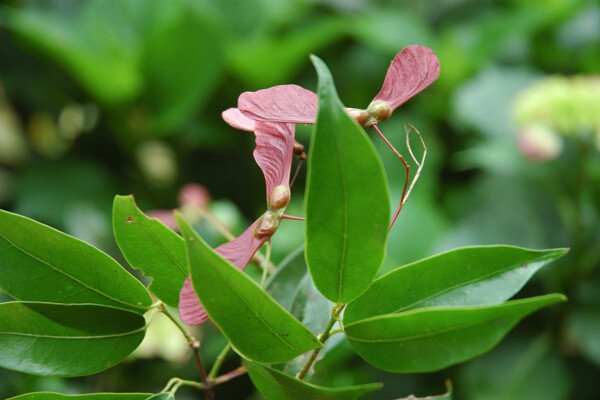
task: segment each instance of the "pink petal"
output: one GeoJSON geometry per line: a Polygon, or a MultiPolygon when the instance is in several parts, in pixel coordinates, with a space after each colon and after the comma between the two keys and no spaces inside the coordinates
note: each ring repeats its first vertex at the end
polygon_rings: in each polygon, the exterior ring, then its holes
{"type": "MultiPolygon", "coordinates": [[[[238,237],[231,241],[222,245],[215,249],[220,254],[240,270],[244,270],[251,259],[258,250],[270,237],[260,239],[254,238],[253,231],[258,221],[256,221],[238,237]]],[[[200,324],[208,319],[206,312],[196,296],[191,283],[190,277],[188,276],[180,293],[179,310],[181,320],[188,325],[196,325],[200,324]]]]}
{"type": "Polygon", "coordinates": [[[255,128],[255,122],[242,114],[239,109],[235,108],[230,108],[222,112],[222,118],[231,126],[237,129],[253,132],[255,128]]]}
{"type": "Polygon", "coordinates": [[[401,105],[433,83],[439,77],[440,69],[439,62],[433,51],[428,48],[416,45],[405,47],[394,59],[387,72],[382,89],[379,93],[373,100],[381,100],[389,102],[392,112],[401,105]]]}
{"type": "Polygon", "coordinates": [[[315,122],[318,106],[318,96],[314,93],[299,86],[295,85],[281,85],[253,92],[245,92],[240,95],[238,101],[238,108],[245,116],[255,121],[274,122],[305,123],[310,124],[315,122]]]}
{"type": "Polygon", "coordinates": [[[266,181],[267,199],[274,186],[283,185],[289,188],[290,171],[292,162],[294,141],[295,125],[290,123],[274,123],[257,121],[255,130],[256,142],[256,147],[253,154],[256,161],[263,172],[266,181]]]}

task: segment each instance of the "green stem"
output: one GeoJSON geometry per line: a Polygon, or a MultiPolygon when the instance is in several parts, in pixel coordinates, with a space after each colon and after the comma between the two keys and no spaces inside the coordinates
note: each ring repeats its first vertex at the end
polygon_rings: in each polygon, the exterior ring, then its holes
{"type": "MultiPolygon", "coordinates": [[[[332,332],[332,328],[338,320],[341,313],[345,306],[345,304],[338,304],[332,308],[332,314],[328,324],[321,335],[319,335],[319,341],[323,344],[335,333],[337,333],[337,330],[332,332]]],[[[313,350],[311,355],[302,369],[296,376],[297,379],[302,380],[305,378],[308,372],[316,360],[321,348],[313,350]]]]}
{"type": "Polygon", "coordinates": [[[174,381],[174,383],[169,391],[173,396],[177,390],[178,390],[180,386],[191,386],[196,388],[200,390],[206,391],[210,389],[206,387],[206,386],[199,382],[187,380],[185,380],[178,378],[174,378],[170,381],[174,381]]]}
{"type": "Polygon", "coordinates": [[[266,247],[266,253],[264,262],[263,267],[263,272],[261,282],[261,288],[265,289],[266,280],[269,273],[269,267],[271,255],[271,244],[270,240],[265,243],[266,247]]]}
{"type": "Polygon", "coordinates": [[[217,357],[217,358],[214,363],[208,376],[208,380],[212,382],[213,381],[214,381],[219,371],[219,370],[226,359],[227,356],[231,349],[231,344],[227,343],[217,357]]]}
{"type": "Polygon", "coordinates": [[[198,382],[189,380],[185,380],[180,378],[172,378],[161,392],[168,392],[174,395],[177,390],[182,386],[191,386],[204,391],[209,390],[216,386],[227,382],[237,377],[242,375],[247,372],[246,367],[242,366],[234,370],[220,376],[215,379],[209,384],[205,384],[198,382]]]}
{"type": "Polygon", "coordinates": [[[200,342],[189,333],[184,325],[175,316],[163,302],[158,306],[158,310],[168,317],[178,328],[182,332],[194,354],[195,359],[199,370],[204,388],[203,389],[207,400],[212,400],[213,396],[209,386],[206,373],[200,353],[200,342]]]}

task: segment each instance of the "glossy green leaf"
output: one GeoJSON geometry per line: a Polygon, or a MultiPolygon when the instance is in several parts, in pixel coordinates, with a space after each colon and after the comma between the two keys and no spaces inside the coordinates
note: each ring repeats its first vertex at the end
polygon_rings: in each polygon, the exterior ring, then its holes
{"type": "Polygon", "coordinates": [[[77,395],[68,395],[50,392],[37,392],[20,395],[6,400],[146,400],[152,398],[153,394],[141,393],[100,393],[77,395]]]}
{"type": "Polygon", "coordinates": [[[335,90],[332,77],[325,64],[314,55],[312,59],[319,76],[319,111],[310,147],[306,195],[306,258],[309,270],[317,288],[326,298],[336,303],[348,303],[365,291],[371,283],[384,259],[390,212],[388,188],[382,164],[372,143],[363,130],[344,110],[335,90]]]}
{"type": "Polygon", "coordinates": [[[113,228],[116,240],[127,261],[133,268],[140,269],[145,276],[153,277],[148,289],[167,305],[177,308],[179,301],[179,293],[188,274],[185,246],[183,239],[173,231],[156,219],[149,218],[136,206],[133,196],[116,196],[114,200],[113,213],[113,228]]]}
{"type": "Polygon", "coordinates": [[[375,316],[402,312],[417,308],[441,306],[463,306],[493,304],[498,304],[510,298],[541,268],[550,262],[566,254],[569,249],[531,250],[509,246],[483,246],[456,249],[403,266],[375,280],[369,289],[361,296],[347,306],[344,315],[344,323],[349,324],[358,320],[375,316]]]}
{"type": "Polygon", "coordinates": [[[192,284],[197,295],[213,322],[217,324],[238,352],[248,359],[266,363],[280,363],[290,360],[310,350],[323,346],[314,335],[288,312],[272,299],[268,294],[243,272],[236,268],[207,245],[201,237],[177,214],[178,223],[186,244],[192,284]]]}
{"type": "Polygon", "coordinates": [[[6,368],[28,373],[52,376],[79,376],[93,374],[111,367],[120,362],[138,346],[144,337],[146,324],[143,316],[126,310],[97,305],[71,305],[52,303],[18,302],[0,303],[0,366],[6,368]]]}
{"type": "Polygon", "coordinates": [[[297,379],[283,372],[255,363],[244,361],[251,379],[254,384],[261,393],[268,399],[287,400],[354,400],[367,393],[380,389],[382,385],[377,383],[360,385],[341,388],[328,388],[315,385],[297,379]]]}
{"type": "Polygon", "coordinates": [[[109,256],[90,245],[31,219],[15,214],[0,210],[0,288],[16,299],[24,301],[38,301],[60,303],[88,303],[99,304],[121,308],[143,313],[152,305],[152,299],[146,288],[109,256]]]}
{"type": "Polygon", "coordinates": [[[418,309],[398,314],[385,315],[361,320],[345,326],[345,333],[355,351],[369,363],[383,370],[402,373],[435,371],[466,360],[490,350],[524,317],[542,308],[565,300],[565,296],[558,294],[552,294],[543,296],[512,301],[503,304],[489,306],[418,309]]]}

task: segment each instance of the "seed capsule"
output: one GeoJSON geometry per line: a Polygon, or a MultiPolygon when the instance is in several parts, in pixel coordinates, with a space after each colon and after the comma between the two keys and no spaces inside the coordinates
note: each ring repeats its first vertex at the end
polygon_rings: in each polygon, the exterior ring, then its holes
{"type": "Polygon", "coordinates": [[[378,100],[371,103],[367,109],[367,113],[375,119],[374,123],[379,123],[384,121],[388,119],[392,113],[390,105],[388,102],[382,100],[378,100]]]}
{"type": "Polygon", "coordinates": [[[261,240],[266,238],[270,238],[274,234],[278,227],[281,218],[275,213],[271,211],[266,211],[259,219],[253,230],[253,236],[257,239],[261,240]]]}
{"type": "Polygon", "coordinates": [[[268,202],[268,209],[275,212],[286,208],[289,203],[290,199],[290,192],[287,187],[282,185],[277,185],[279,186],[274,187],[269,195],[268,202]]]}

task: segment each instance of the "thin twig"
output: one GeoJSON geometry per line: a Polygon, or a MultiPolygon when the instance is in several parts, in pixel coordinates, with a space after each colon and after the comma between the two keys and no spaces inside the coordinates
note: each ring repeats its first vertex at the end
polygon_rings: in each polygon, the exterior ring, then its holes
{"type": "MultiPolygon", "coordinates": [[[[322,345],[324,344],[332,334],[331,330],[335,324],[338,320],[339,316],[344,308],[346,304],[337,304],[332,309],[332,314],[329,322],[323,332],[318,338],[322,345]]],[[[300,372],[296,376],[297,379],[302,380],[305,378],[308,372],[316,360],[316,359],[322,348],[317,348],[319,349],[314,349],[310,357],[305,364],[300,372]]]]}
{"type": "Polygon", "coordinates": [[[269,271],[268,264],[270,263],[271,253],[271,248],[272,248],[270,240],[268,240],[265,244],[266,248],[265,263],[264,261],[263,267],[263,271],[261,281],[261,288],[264,288],[269,271]]]}
{"type": "Polygon", "coordinates": [[[200,353],[200,342],[188,332],[186,328],[173,314],[164,303],[161,303],[158,308],[158,310],[168,317],[178,328],[182,333],[186,339],[189,345],[192,350],[201,376],[202,382],[204,386],[203,389],[207,400],[212,400],[213,396],[208,383],[207,377],[202,360],[200,353]]]}
{"type": "Polygon", "coordinates": [[[213,382],[217,376],[220,369],[227,357],[227,356],[231,349],[231,344],[228,342],[221,351],[217,357],[217,358],[214,363],[208,376],[208,381],[213,382]]]}
{"type": "Polygon", "coordinates": [[[425,161],[428,150],[423,138],[419,131],[412,125],[409,123],[410,129],[405,127],[406,133],[406,137],[408,149],[413,159],[418,166],[417,170],[415,174],[408,190],[404,199],[404,203],[406,202],[416,182],[419,178],[425,161]],[[411,148],[409,140],[409,136],[411,131],[415,131],[420,139],[421,143],[423,147],[423,154],[420,164],[414,156],[411,148]]]}
{"type": "Polygon", "coordinates": [[[410,171],[409,173],[410,166],[406,162],[404,158],[394,147],[387,139],[380,130],[376,124],[371,125],[379,135],[392,150],[402,162],[404,165],[406,173],[406,176],[401,198],[399,205],[393,217],[389,226],[388,231],[392,228],[405,202],[405,197],[407,192],[407,188],[410,178],[410,171]]]}
{"type": "Polygon", "coordinates": [[[286,219],[302,221],[305,221],[306,219],[302,217],[298,217],[285,214],[283,214],[282,213],[281,218],[286,219]]]}
{"type": "Polygon", "coordinates": [[[298,175],[302,165],[303,161],[302,159],[299,159],[295,172],[290,182],[290,188],[292,187],[298,175]]]}

